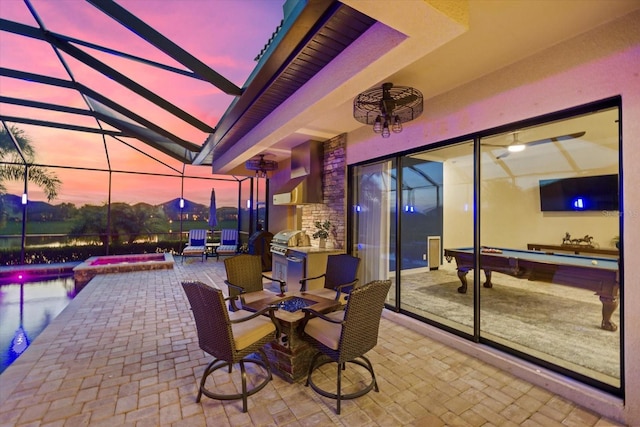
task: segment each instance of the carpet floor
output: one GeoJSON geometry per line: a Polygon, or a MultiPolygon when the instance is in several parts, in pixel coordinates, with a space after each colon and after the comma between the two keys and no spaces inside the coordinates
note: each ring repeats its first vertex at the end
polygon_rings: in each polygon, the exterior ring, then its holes
{"type": "MultiPolygon", "coordinates": [[[[601,330],[602,308],[598,296],[589,291],[547,283],[516,279],[506,275],[493,273],[493,289],[481,288],[480,330],[482,336],[550,362],[615,385],[620,380],[620,331],[613,332],[601,330]]],[[[459,294],[456,289],[461,285],[455,271],[435,270],[412,274],[403,273],[401,303],[403,308],[425,317],[461,326],[462,330],[469,331],[473,326],[473,293],[459,294]]],[[[615,310],[612,320],[619,325],[619,310],[615,310]]],[[[469,272],[468,279],[471,287],[474,275],[469,272]]]]}

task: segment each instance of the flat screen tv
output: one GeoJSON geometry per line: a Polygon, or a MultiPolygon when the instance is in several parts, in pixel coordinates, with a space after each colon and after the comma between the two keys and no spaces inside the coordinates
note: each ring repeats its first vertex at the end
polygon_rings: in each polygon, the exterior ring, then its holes
{"type": "Polygon", "coordinates": [[[618,174],[558,179],[547,179],[539,181],[541,211],[590,211],[619,210],[618,174]]]}

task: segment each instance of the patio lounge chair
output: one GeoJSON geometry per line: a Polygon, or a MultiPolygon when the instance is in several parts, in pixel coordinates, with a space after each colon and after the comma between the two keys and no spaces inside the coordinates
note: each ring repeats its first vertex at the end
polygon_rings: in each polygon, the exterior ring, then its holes
{"type": "Polygon", "coordinates": [[[238,231],[234,229],[222,229],[221,232],[221,236],[220,245],[215,248],[215,255],[217,260],[219,260],[220,256],[232,256],[238,254],[238,231]]]}
{"type": "MultiPolygon", "coordinates": [[[[372,390],[379,391],[372,364],[364,354],[376,346],[377,342],[381,315],[391,284],[390,280],[374,281],[354,289],[350,294],[344,311],[336,311],[326,315],[315,311],[308,307],[303,308],[305,315],[301,328],[303,337],[320,351],[312,359],[308,372],[306,384],[323,396],[336,399],[337,403],[336,413],[340,415],[341,405],[341,400],[360,397],[372,390]],[[365,368],[369,373],[371,377],[369,384],[355,391],[344,394],[341,385],[343,372],[348,363],[353,363],[365,368]],[[313,381],[313,374],[316,369],[328,363],[337,363],[336,376],[337,386],[330,392],[320,388],[313,381]]],[[[365,383],[365,379],[360,379],[358,369],[347,374],[357,376],[356,384],[365,383]]]]}
{"type": "Polygon", "coordinates": [[[189,231],[189,240],[186,247],[182,250],[182,262],[184,262],[185,257],[201,257],[202,261],[204,262],[206,255],[206,248],[207,230],[203,229],[193,229],[189,231]]]}
{"type": "MultiPolygon", "coordinates": [[[[204,371],[199,386],[196,402],[200,402],[202,395],[219,400],[232,400],[243,399],[243,412],[247,412],[247,398],[264,388],[272,378],[271,368],[267,357],[263,350],[264,345],[274,340],[278,334],[277,321],[273,315],[274,307],[268,307],[254,313],[242,310],[230,315],[225,306],[222,291],[200,282],[181,282],[190,304],[196,325],[200,348],[215,358],[204,371]],[[206,387],[207,378],[215,375],[215,371],[228,366],[229,375],[231,376],[233,365],[237,363],[240,367],[241,393],[229,392],[229,388],[234,391],[234,386],[228,387],[226,383],[221,386],[228,392],[213,391],[206,387]],[[249,362],[263,368],[246,371],[244,366],[249,362]],[[247,377],[249,377],[249,384],[254,386],[250,389],[247,388],[247,377]],[[247,357],[256,352],[260,357],[247,357]],[[270,317],[262,316],[267,313],[270,317]]],[[[229,381],[231,385],[237,381],[229,381]]],[[[215,383],[209,381],[210,386],[215,383]]]]}

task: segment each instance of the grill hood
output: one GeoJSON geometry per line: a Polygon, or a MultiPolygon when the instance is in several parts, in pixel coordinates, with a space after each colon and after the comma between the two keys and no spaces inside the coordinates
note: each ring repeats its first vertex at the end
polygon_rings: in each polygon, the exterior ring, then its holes
{"type": "Polygon", "coordinates": [[[323,202],[322,185],[322,167],[323,157],[322,142],[310,140],[293,148],[291,152],[291,179],[276,190],[273,196],[273,205],[297,205],[323,202]]]}

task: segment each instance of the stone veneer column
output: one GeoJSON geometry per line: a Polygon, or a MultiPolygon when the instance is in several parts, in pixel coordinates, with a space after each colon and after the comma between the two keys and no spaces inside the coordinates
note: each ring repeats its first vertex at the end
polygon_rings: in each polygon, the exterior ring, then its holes
{"type": "MultiPolygon", "coordinates": [[[[329,219],[333,227],[327,242],[327,248],[344,249],[346,240],[346,215],[345,211],[346,195],[346,133],[329,140],[325,141],[323,145],[323,172],[322,176],[323,204],[314,204],[304,205],[302,216],[302,229],[311,237],[315,231],[315,221],[322,221],[329,219]]],[[[310,238],[313,246],[318,246],[318,239],[310,238]]]]}

